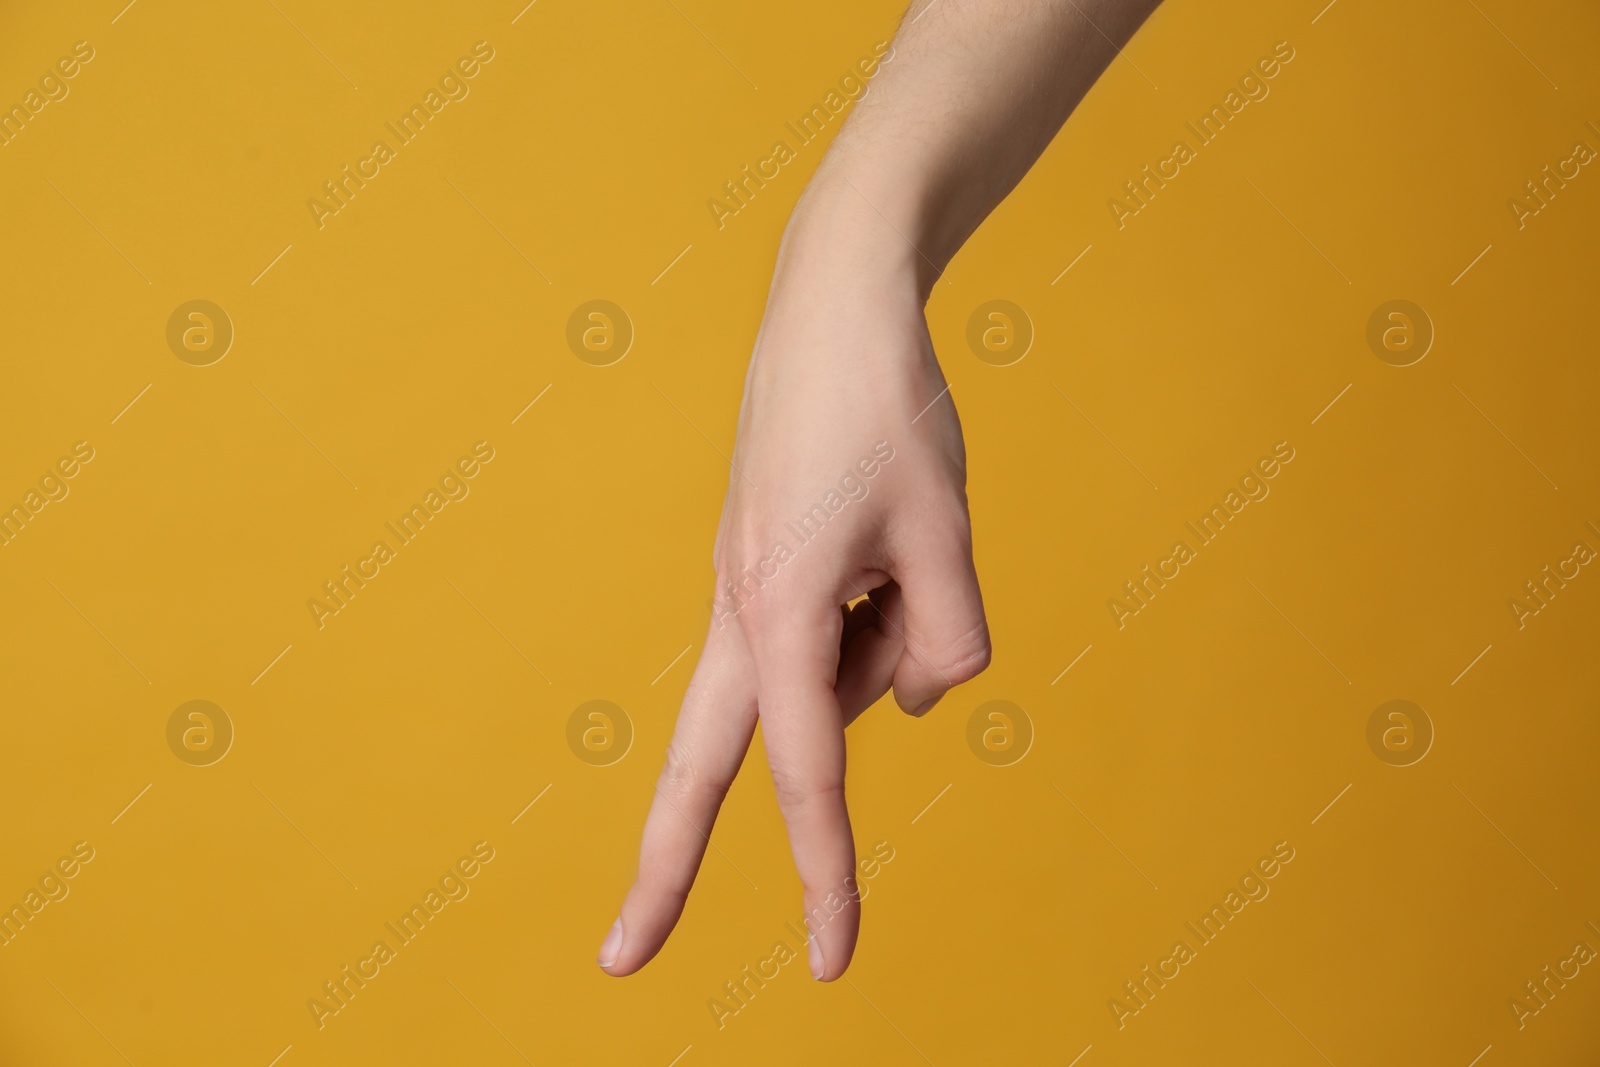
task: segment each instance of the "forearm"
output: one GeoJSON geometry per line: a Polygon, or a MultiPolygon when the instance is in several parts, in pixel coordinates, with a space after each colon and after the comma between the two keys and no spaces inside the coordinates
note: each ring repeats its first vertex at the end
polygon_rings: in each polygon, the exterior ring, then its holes
{"type": "Polygon", "coordinates": [[[889,56],[824,159],[795,212],[786,237],[779,272],[858,258],[913,276],[924,300],[953,254],[1026,173],[1091,86],[1160,0],[932,0],[908,11],[889,56]]]}

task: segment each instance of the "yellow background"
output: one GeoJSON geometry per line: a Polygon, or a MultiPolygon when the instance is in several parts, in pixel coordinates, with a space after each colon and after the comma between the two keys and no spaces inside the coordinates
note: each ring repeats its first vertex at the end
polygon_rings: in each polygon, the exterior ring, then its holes
{"type": "Polygon", "coordinates": [[[16,902],[80,839],[97,855],[0,955],[0,1063],[18,1064],[672,1063],[1081,1063],[1578,1064],[1600,1046],[1600,973],[1587,966],[1521,1031],[1507,1001],[1584,939],[1600,948],[1594,651],[1600,580],[1588,567],[1520,631],[1506,603],[1581,538],[1599,548],[1594,297],[1600,177],[1588,166],[1520,231],[1506,202],[1580,140],[1600,148],[1596,9],[1582,3],[1168,3],[1128,46],[1024,183],[954,261],[928,312],[968,437],[978,561],[997,652],[993,668],[920,722],[881,706],[852,727],[849,789],[859,852],[887,840],[896,854],[872,881],[851,981],[822,986],[791,964],[719,1031],[706,1002],[790,935],[800,896],[759,746],[728,802],[678,933],[640,976],[616,982],[592,962],[630,878],[653,780],[709,614],[710,554],[744,372],[779,232],[824,146],[814,143],[719,231],[705,203],[897,25],[897,4],[486,3],[388,5],[110,3],[9,5],[0,34],[0,103],[17,100],[80,39],[96,56],[0,155],[5,251],[0,293],[0,504],[17,503],[77,440],[97,455],[1,554],[0,903],[16,902]],[[421,537],[319,632],[305,604],[480,439],[497,455],[421,537]],[[307,1004],[480,839],[497,850],[470,889],[319,1032],[307,1004]],[[496,55],[417,140],[319,231],[305,203],[482,39],[496,55]],[[1105,603],[1282,439],[1297,458],[1122,631],[1105,603]],[[1120,231],[1106,204],[1282,39],[1296,50],[1270,88],[1120,231]],[[1281,840],[1296,859],[1120,1031],[1107,1004],[1281,840]],[[1397,369],[1367,349],[1368,314],[1396,297],[1426,308],[1438,336],[1425,360],[1397,369]],[[567,350],[566,318],[591,298],[625,307],[637,336],[622,362],[594,368],[567,350]],[[967,318],[991,298],[1023,306],[1037,335],[1021,363],[994,368],[967,349],[967,318]],[[190,367],[166,347],[167,317],[191,298],[224,307],[237,335],[220,363],[190,367]],[[1421,704],[1437,734],[1421,763],[1390,767],[1367,747],[1367,718],[1391,698],[1421,704]],[[966,746],[968,716],[991,698],[1024,707],[1037,735],[1020,763],[990,767],[966,746]],[[220,763],[189,767],[166,746],[168,716],[193,698],[224,707],[237,735],[220,763]],[[636,738],[619,763],[590,767],[566,746],[567,716],[591,698],[625,708],[636,738]]]}

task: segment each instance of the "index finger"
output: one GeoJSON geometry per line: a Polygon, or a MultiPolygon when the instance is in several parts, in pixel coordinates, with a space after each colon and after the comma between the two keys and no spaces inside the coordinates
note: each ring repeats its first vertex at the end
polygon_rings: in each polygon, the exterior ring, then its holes
{"type": "Polygon", "coordinates": [[[745,757],[756,723],[755,674],[736,622],[724,627],[713,622],[706,644],[684,698],[642,836],[638,875],[596,960],[609,975],[621,977],[638,971],[658,952],[678,921],[710,840],[710,835],[723,799],[745,757]]]}

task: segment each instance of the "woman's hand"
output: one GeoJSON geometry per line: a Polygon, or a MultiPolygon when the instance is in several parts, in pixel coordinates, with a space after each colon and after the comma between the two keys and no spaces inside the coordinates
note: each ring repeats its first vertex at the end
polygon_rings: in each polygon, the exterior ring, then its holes
{"type": "Polygon", "coordinates": [[[949,689],[985,669],[991,648],[973,566],[960,427],[929,338],[922,308],[949,258],[1030,167],[1080,99],[1159,0],[928,0],[906,19],[802,198],[785,235],[747,379],[730,482],[715,551],[718,587],[710,633],[683,705],[643,838],[639,875],[598,955],[610,975],[631,975],[658,952],[682,911],[723,797],[742,763],[758,719],[804,892],[813,975],[831,981],[847,969],[860,925],[854,850],[844,795],[844,726],[892,687],[902,710],[922,715],[949,689]]]}
{"type": "Polygon", "coordinates": [[[813,976],[831,981],[845,971],[854,949],[859,921],[856,859],[844,794],[846,725],[892,688],[903,711],[923,715],[950,688],[977,675],[989,662],[990,644],[973,563],[965,491],[965,457],[957,416],[927,335],[917,254],[847,184],[833,189],[812,188],[790,227],[749,371],[728,493],[715,548],[717,590],[707,643],[688,689],[645,829],[639,875],[598,958],[609,974],[630,975],[655,955],[677,921],[703,855],[722,799],[742,763],[758,719],[805,898],[813,976]]]}

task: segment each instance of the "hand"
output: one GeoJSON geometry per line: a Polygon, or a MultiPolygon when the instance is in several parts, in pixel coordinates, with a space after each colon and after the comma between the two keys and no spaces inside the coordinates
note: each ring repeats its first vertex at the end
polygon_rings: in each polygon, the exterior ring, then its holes
{"type": "Polygon", "coordinates": [[[923,311],[926,265],[847,184],[830,190],[812,188],[789,230],[750,367],[727,495],[714,553],[718,588],[708,638],[683,703],[644,832],[638,876],[599,955],[599,964],[614,977],[635,973],[659,951],[678,919],[706,848],[719,807],[747,751],[758,720],[804,895],[812,976],[832,981],[849,966],[860,926],[856,858],[844,794],[846,725],[892,688],[903,711],[924,715],[950,687],[976,676],[990,661],[990,643],[973,564],[965,488],[965,455],[956,413],[931,346],[923,311]]]}
{"type": "Polygon", "coordinates": [[[710,633],[684,701],[644,832],[638,876],[598,957],[610,975],[630,975],[656,955],[681,914],[720,806],[759,721],[804,895],[813,975],[836,979],[851,962],[860,921],[854,849],[844,795],[844,726],[892,687],[902,710],[923,715],[947,690],[986,668],[991,648],[973,566],[965,489],[965,454],[955,410],[933,352],[922,309],[944,264],[1035,161],[1073,108],[1159,0],[990,0],[969,4],[932,1],[907,18],[878,67],[860,71],[874,80],[830,148],[789,223],[748,374],[729,489],[714,555],[719,584],[710,633]]]}

